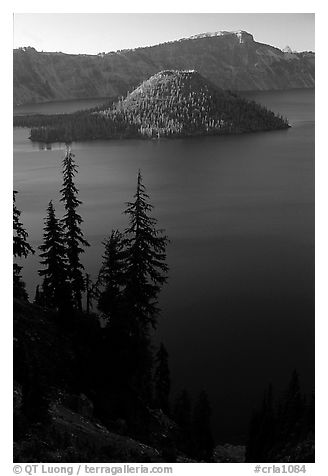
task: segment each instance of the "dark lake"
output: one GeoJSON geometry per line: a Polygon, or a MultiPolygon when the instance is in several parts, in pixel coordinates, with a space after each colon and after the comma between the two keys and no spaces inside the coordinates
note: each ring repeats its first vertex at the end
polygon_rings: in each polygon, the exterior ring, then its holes
{"type": "MultiPolygon", "coordinates": [[[[298,369],[304,391],[312,391],[314,375],[314,90],[294,90],[293,91],[247,93],[251,97],[288,118],[292,128],[288,130],[232,136],[151,141],[135,140],[74,143],[72,148],[79,166],[77,182],[83,204],[80,211],[84,219],[83,229],[91,245],[82,259],[86,268],[95,278],[101,262],[103,238],[114,228],[124,229],[128,224],[122,212],[126,202],[134,194],[138,169],[141,169],[160,226],[165,228],[171,242],[168,249],[169,281],[162,292],[160,300],[162,313],[155,338],[164,342],[169,351],[174,393],[185,387],[194,395],[204,388],[208,392],[213,408],[213,425],[217,440],[231,443],[243,441],[252,409],[261,399],[263,390],[270,381],[277,395],[283,390],[294,368],[298,369]]],[[[43,150],[29,141],[27,129],[14,129],[14,186],[19,192],[17,203],[34,248],[40,244],[46,207],[51,198],[60,216],[61,163],[64,153],[64,145],[53,145],[51,150],[43,150]]],[[[29,294],[33,299],[38,278],[39,258],[35,256],[24,261],[24,276],[29,294]]],[[[68,112],[64,106],[42,105],[42,112],[68,112]]],[[[73,109],[82,109],[83,103],[76,103],[73,109]]]]}

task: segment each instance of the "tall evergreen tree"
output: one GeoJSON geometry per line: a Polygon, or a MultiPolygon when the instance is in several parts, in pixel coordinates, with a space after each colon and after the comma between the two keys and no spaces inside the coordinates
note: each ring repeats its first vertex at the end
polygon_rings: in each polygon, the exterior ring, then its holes
{"type": "Polygon", "coordinates": [[[193,414],[192,428],[194,451],[197,458],[207,461],[210,461],[212,457],[214,444],[211,428],[211,410],[208,397],[205,391],[203,391],[199,394],[199,398],[196,402],[193,414]]]}
{"type": "Polygon", "coordinates": [[[42,291],[40,290],[40,286],[39,283],[36,287],[35,295],[33,303],[37,305],[42,306],[42,291]]]}
{"type": "Polygon", "coordinates": [[[99,295],[98,288],[99,284],[98,281],[94,282],[91,280],[90,275],[86,272],[85,278],[85,282],[86,302],[86,308],[87,314],[90,314],[90,312],[93,307],[93,302],[99,295]]]}
{"type": "Polygon", "coordinates": [[[174,405],[173,414],[174,421],[185,431],[190,432],[191,422],[191,400],[189,394],[185,388],[176,398],[174,405]]]}
{"type": "Polygon", "coordinates": [[[284,399],[281,405],[281,413],[279,417],[281,437],[287,440],[294,438],[299,432],[304,409],[304,404],[301,392],[298,372],[295,369],[292,373],[291,378],[285,393],[284,399]]]}
{"type": "Polygon", "coordinates": [[[45,220],[44,237],[44,243],[39,248],[41,251],[40,256],[42,259],[41,264],[46,268],[39,271],[39,275],[43,277],[42,292],[44,303],[47,307],[58,309],[65,309],[69,306],[70,296],[68,278],[68,269],[66,255],[66,250],[64,242],[64,236],[61,224],[56,217],[52,201],[50,201],[47,210],[47,216],[45,220]]]}
{"type": "Polygon", "coordinates": [[[155,328],[159,312],[157,299],[161,286],[167,281],[166,248],[168,240],[161,230],[156,228],[157,220],[149,215],[153,207],[149,202],[149,197],[142,182],[142,178],[139,170],[137,182],[137,188],[133,202],[128,202],[124,213],[128,215],[130,220],[129,226],[125,231],[126,254],[125,259],[126,270],[124,295],[125,309],[125,320],[129,338],[128,348],[133,364],[131,371],[131,384],[137,389],[144,400],[150,402],[152,392],[151,385],[152,365],[153,359],[149,335],[151,327],[155,328]]]}
{"type": "MultiPolygon", "coordinates": [[[[20,220],[21,211],[19,211],[16,205],[16,197],[17,191],[13,191],[13,254],[14,258],[26,258],[30,253],[34,255],[34,250],[28,242],[27,240],[28,234],[20,220]]],[[[14,263],[13,268],[14,297],[22,297],[27,300],[27,294],[25,290],[25,284],[22,280],[21,273],[22,266],[19,266],[18,263],[14,263]]]]}
{"type": "Polygon", "coordinates": [[[125,257],[124,238],[120,232],[116,230],[113,230],[107,240],[104,241],[105,251],[103,257],[103,261],[98,278],[98,285],[102,287],[102,291],[99,291],[98,308],[106,318],[108,323],[112,326],[114,325],[114,321],[118,316],[118,312],[122,302],[122,293],[125,280],[125,257]]]}
{"type": "Polygon", "coordinates": [[[77,166],[74,160],[74,155],[68,145],[66,149],[66,154],[63,161],[63,187],[60,191],[62,195],[61,200],[64,204],[66,212],[63,219],[65,234],[66,251],[69,265],[69,276],[71,285],[73,304],[76,309],[82,310],[82,294],[85,288],[83,273],[84,268],[80,260],[80,254],[84,251],[82,246],[89,246],[89,244],[84,238],[80,226],[83,221],[82,217],[77,212],[77,208],[82,202],[77,198],[78,190],[74,183],[74,178],[77,172],[77,166]]]}
{"type": "Polygon", "coordinates": [[[272,385],[270,384],[265,392],[263,397],[261,409],[253,413],[250,424],[249,437],[246,452],[246,460],[250,462],[263,462],[270,461],[270,453],[275,442],[276,434],[276,416],[273,403],[273,394],[272,385]]]}
{"type": "Polygon", "coordinates": [[[154,400],[155,406],[162,409],[164,413],[169,414],[170,412],[169,398],[170,390],[170,375],[168,361],[168,353],[162,342],[156,356],[155,360],[156,364],[154,379],[154,400]]]}
{"type": "Polygon", "coordinates": [[[132,312],[134,321],[134,331],[141,334],[148,334],[150,325],[155,328],[159,311],[157,297],[161,286],[166,282],[168,267],[165,262],[166,258],[166,246],[168,242],[167,236],[163,234],[163,230],[156,228],[157,220],[150,216],[153,207],[149,202],[149,197],[142,182],[141,172],[139,170],[138,174],[136,194],[134,196],[134,202],[127,202],[127,207],[124,213],[130,216],[130,224],[125,233],[127,246],[126,261],[126,283],[125,296],[132,312]]]}
{"type": "Polygon", "coordinates": [[[250,428],[246,454],[246,462],[258,462],[279,461],[283,458],[294,458],[296,454],[299,461],[310,462],[314,460],[314,427],[313,400],[307,403],[307,399],[302,395],[297,371],[293,371],[289,384],[285,392],[276,405],[273,404],[272,391],[271,385],[264,395],[261,408],[254,413],[250,423],[250,428]]]}
{"type": "Polygon", "coordinates": [[[180,447],[183,452],[187,454],[193,454],[193,450],[191,428],[191,401],[190,396],[186,389],[183,389],[177,396],[174,403],[173,412],[173,420],[178,424],[181,429],[180,447]]]}

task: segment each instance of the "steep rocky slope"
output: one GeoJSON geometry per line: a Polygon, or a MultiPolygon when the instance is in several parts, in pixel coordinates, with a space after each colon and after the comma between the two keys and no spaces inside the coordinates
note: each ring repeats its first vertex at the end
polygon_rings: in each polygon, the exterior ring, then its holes
{"type": "MultiPolygon", "coordinates": [[[[192,461],[179,450],[181,443],[181,431],[176,423],[167,416],[159,409],[151,409],[141,401],[135,402],[142,415],[142,430],[133,433],[127,421],[119,418],[109,420],[100,409],[99,400],[103,391],[98,389],[98,394],[95,393],[89,377],[98,372],[104,372],[105,362],[98,358],[99,339],[104,331],[100,328],[98,320],[93,316],[82,314],[76,317],[75,324],[69,324],[56,313],[31,304],[22,300],[15,299],[13,320],[14,330],[14,462],[159,462],[168,461],[187,462],[192,461]]],[[[106,406],[110,406],[109,400],[105,399],[106,406]]]]}
{"type": "Polygon", "coordinates": [[[123,95],[159,70],[168,69],[195,69],[217,86],[225,89],[242,90],[263,90],[314,87],[315,54],[311,52],[294,53],[256,42],[251,34],[243,31],[237,32],[220,32],[197,35],[193,37],[149,47],[125,50],[96,55],[76,55],[57,53],[38,52],[32,48],[14,49],[14,104],[80,98],[103,97],[115,97],[123,95]]]}

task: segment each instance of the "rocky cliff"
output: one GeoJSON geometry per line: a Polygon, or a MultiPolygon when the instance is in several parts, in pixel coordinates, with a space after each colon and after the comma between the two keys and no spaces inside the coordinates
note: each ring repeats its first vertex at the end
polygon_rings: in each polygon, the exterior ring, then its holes
{"type": "Polygon", "coordinates": [[[255,41],[252,35],[243,31],[225,32],[206,33],[183,39],[154,46],[93,55],[75,55],[60,53],[37,52],[34,48],[21,48],[14,51],[14,104],[95,97],[115,97],[123,95],[160,70],[167,69],[195,69],[206,78],[212,81],[218,87],[235,90],[264,90],[314,87],[315,55],[311,52],[298,53],[286,51],[255,41]]]}

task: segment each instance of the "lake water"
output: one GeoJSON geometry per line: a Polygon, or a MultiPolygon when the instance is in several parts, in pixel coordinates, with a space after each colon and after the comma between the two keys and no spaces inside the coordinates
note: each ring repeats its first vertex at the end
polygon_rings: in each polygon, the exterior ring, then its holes
{"type": "MultiPolygon", "coordinates": [[[[281,392],[294,368],[299,370],[304,391],[312,391],[314,374],[314,90],[295,90],[286,92],[260,92],[246,94],[287,117],[292,127],[288,130],[233,136],[151,141],[132,140],[74,143],[73,148],[79,167],[77,182],[83,204],[80,211],[84,219],[83,230],[91,245],[83,257],[86,269],[95,277],[99,269],[103,250],[101,242],[113,227],[123,229],[128,225],[123,212],[125,202],[134,194],[138,169],[141,169],[160,226],[165,228],[171,242],[168,249],[169,281],[161,293],[162,314],[155,338],[164,342],[169,351],[174,392],[185,387],[194,395],[204,388],[208,392],[213,408],[213,425],[218,442],[243,442],[252,409],[260,399],[265,386],[271,381],[277,393],[281,392]]],[[[29,141],[27,129],[14,129],[14,186],[19,192],[17,201],[32,244],[36,248],[40,244],[45,213],[48,202],[52,199],[60,216],[59,191],[61,184],[61,163],[64,153],[64,145],[54,145],[51,150],[43,150],[29,141]]],[[[29,294],[33,299],[38,277],[38,255],[24,260],[24,274],[29,294]]],[[[65,106],[51,105],[47,112],[66,112],[65,106]]],[[[75,110],[83,107],[76,102],[75,110]]]]}

